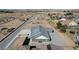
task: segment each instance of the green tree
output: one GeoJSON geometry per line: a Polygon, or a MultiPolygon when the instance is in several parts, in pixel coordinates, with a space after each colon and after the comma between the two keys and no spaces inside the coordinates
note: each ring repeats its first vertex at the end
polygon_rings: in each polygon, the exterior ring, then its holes
{"type": "Polygon", "coordinates": [[[67,25],[66,27],[66,25],[62,25],[60,28],[61,31],[66,32],[67,25]]]}
{"type": "Polygon", "coordinates": [[[62,25],[59,21],[57,24],[57,28],[60,29],[62,25]]]}
{"type": "Polygon", "coordinates": [[[23,45],[24,47],[24,45],[28,45],[30,41],[30,38],[26,37],[24,42],[23,45]]]}
{"type": "Polygon", "coordinates": [[[79,50],[79,45],[77,43],[75,47],[73,47],[73,49],[78,50],[79,50]]]}
{"type": "Polygon", "coordinates": [[[57,24],[57,28],[64,32],[66,32],[67,25],[66,27],[66,25],[62,25],[59,21],[57,24]]]}

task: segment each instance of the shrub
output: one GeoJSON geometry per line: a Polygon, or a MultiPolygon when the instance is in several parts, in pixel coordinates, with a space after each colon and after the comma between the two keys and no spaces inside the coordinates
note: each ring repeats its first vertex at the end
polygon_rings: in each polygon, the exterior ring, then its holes
{"type": "Polygon", "coordinates": [[[30,38],[26,37],[24,42],[23,45],[24,47],[24,45],[28,45],[30,41],[30,38]]]}
{"type": "Polygon", "coordinates": [[[62,25],[59,21],[57,24],[57,27],[59,30],[62,25]]]}
{"type": "Polygon", "coordinates": [[[75,31],[70,31],[71,34],[75,34],[75,31]]]}
{"type": "Polygon", "coordinates": [[[66,27],[66,25],[62,25],[60,29],[61,31],[66,32],[67,25],[66,27]]]}
{"type": "Polygon", "coordinates": [[[64,32],[66,32],[67,25],[66,27],[66,25],[62,25],[59,21],[57,24],[57,28],[64,32]]]}

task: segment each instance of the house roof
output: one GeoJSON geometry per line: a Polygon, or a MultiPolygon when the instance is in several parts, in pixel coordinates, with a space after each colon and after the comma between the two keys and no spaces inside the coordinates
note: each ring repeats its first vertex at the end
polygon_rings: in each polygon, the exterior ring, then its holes
{"type": "Polygon", "coordinates": [[[69,24],[70,26],[74,26],[75,24],[75,26],[78,25],[75,21],[71,21],[69,24]]]}
{"type": "Polygon", "coordinates": [[[68,25],[71,21],[72,20],[65,20],[60,22],[62,23],[60,24],[64,25],[68,25]]]}
{"type": "Polygon", "coordinates": [[[65,18],[61,18],[60,21],[62,21],[67,20],[65,18]]]}
{"type": "Polygon", "coordinates": [[[42,40],[43,38],[47,38],[48,40],[49,36],[45,28],[41,26],[35,26],[37,27],[32,27],[31,31],[31,35],[32,39],[39,39],[41,36],[42,40]]]}
{"type": "Polygon", "coordinates": [[[74,21],[70,20],[64,20],[66,21],[61,21],[61,22],[62,25],[73,26],[78,24],[74,21]]]}

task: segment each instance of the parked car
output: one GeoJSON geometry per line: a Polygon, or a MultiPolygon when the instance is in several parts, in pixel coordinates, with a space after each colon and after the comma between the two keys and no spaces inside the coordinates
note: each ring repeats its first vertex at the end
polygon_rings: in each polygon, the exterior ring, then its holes
{"type": "Polygon", "coordinates": [[[76,42],[79,46],[79,36],[77,36],[76,39],[77,40],[76,42]]]}

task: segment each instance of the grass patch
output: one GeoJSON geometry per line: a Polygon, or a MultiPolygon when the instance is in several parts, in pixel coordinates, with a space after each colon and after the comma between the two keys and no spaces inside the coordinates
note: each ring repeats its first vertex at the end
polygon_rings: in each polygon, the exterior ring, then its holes
{"type": "Polygon", "coordinates": [[[24,47],[24,45],[28,45],[30,41],[30,38],[26,37],[24,42],[23,45],[24,47]]]}

